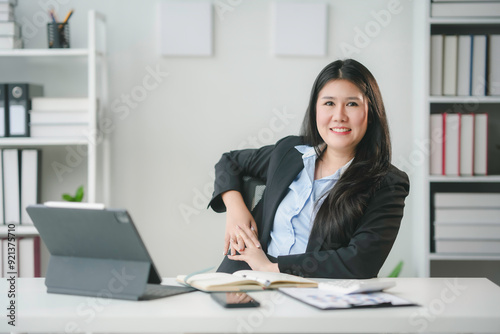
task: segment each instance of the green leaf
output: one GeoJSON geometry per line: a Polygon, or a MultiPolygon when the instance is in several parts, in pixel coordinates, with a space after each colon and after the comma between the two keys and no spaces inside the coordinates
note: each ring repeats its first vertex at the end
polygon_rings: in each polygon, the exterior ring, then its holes
{"type": "Polygon", "coordinates": [[[84,190],[83,186],[84,185],[80,186],[77,190],[74,198],[75,200],[75,202],[81,202],[84,196],[84,190]]]}
{"type": "Polygon", "coordinates": [[[84,194],[84,189],[83,185],[79,187],[78,188],[76,191],[75,196],[73,196],[69,194],[66,193],[62,195],[62,199],[66,201],[73,202],[80,202],[83,200],[84,194]]]}
{"type": "Polygon", "coordinates": [[[63,200],[70,201],[68,202],[73,202],[75,201],[74,197],[70,196],[72,195],[67,194],[63,194],[62,196],[63,200]]]}
{"type": "Polygon", "coordinates": [[[403,266],[403,261],[400,261],[389,275],[388,277],[398,277],[403,266]]]}

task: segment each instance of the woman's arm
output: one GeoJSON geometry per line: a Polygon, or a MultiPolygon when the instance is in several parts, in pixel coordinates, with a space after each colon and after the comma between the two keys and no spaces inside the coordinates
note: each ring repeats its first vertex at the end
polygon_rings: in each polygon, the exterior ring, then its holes
{"type": "Polygon", "coordinates": [[[266,182],[268,178],[268,168],[276,150],[279,150],[281,146],[287,148],[291,145],[293,146],[303,144],[302,138],[295,136],[289,136],[281,139],[274,145],[265,146],[258,149],[248,149],[232,151],[224,154],[215,166],[215,178],[213,195],[209,205],[215,212],[224,212],[226,208],[221,196],[225,192],[231,190],[242,191],[242,180],[243,176],[249,176],[254,177],[266,182]]]}
{"type": "Polygon", "coordinates": [[[226,207],[222,197],[222,194],[228,191],[233,190],[237,191],[241,193],[242,189],[242,176],[249,176],[255,177],[265,181],[267,180],[267,169],[271,155],[275,145],[271,145],[256,149],[249,149],[233,151],[223,154],[221,158],[215,166],[215,173],[214,192],[209,205],[215,212],[226,212],[226,207]]]}
{"type": "Polygon", "coordinates": [[[315,250],[302,254],[283,256],[278,256],[278,264],[280,271],[296,275],[310,277],[343,278],[367,278],[376,277],[391,249],[397,235],[403,215],[405,199],[409,191],[409,181],[407,175],[403,172],[395,170],[388,173],[380,189],[376,191],[369,202],[362,218],[348,245],[344,247],[337,245],[324,245],[322,240],[309,240],[310,244],[317,245],[315,250]]]}
{"type": "Polygon", "coordinates": [[[242,180],[243,176],[250,176],[258,178],[264,181],[267,181],[267,171],[273,151],[276,145],[265,146],[259,149],[251,149],[232,151],[224,154],[214,168],[216,177],[215,181],[213,197],[209,204],[215,212],[222,212],[226,211],[226,225],[223,254],[226,255],[231,247],[231,255],[235,255],[237,251],[242,252],[250,241],[254,247],[260,248],[257,225],[251,213],[245,204],[241,194],[242,188],[242,180]],[[241,235],[242,231],[249,237],[246,241],[241,235]]]}

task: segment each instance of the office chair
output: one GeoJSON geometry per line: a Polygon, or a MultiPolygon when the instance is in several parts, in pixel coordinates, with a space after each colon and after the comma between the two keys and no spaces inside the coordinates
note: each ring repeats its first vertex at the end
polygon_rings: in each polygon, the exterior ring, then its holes
{"type": "Polygon", "coordinates": [[[243,176],[243,188],[242,195],[245,203],[248,209],[252,211],[262,198],[263,193],[265,189],[265,183],[260,179],[248,176],[243,176]]]}

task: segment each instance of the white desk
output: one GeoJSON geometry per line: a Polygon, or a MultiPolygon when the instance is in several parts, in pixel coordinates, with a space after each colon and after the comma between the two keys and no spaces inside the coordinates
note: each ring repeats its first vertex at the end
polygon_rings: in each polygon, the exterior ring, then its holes
{"type": "Polygon", "coordinates": [[[135,302],[53,294],[47,294],[43,279],[18,279],[16,307],[16,328],[9,326],[5,317],[8,303],[6,279],[1,279],[0,290],[1,315],[0,332],[71,333],[81,332],[106,333],[333,333],[343,332],[368,333],[437,332],[472,333],[500,333],[500,287],[485,278],[398,278],[396,286],[388,291],[422,305],[422,307],[409,307],[321,311],[292,299],[276,291],[252,292],[253,297],[261,302],[261,307],[252,309],[224,309],[214,302],[207,293],[196,292],[150,301],[135,302]]]}

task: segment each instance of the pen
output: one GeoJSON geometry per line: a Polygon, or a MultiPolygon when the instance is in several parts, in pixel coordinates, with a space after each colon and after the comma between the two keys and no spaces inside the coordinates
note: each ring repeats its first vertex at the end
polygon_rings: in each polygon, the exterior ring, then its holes
{"type": "Polygon", "coordinates": [[[56,19],[54,14],[54,10],[52,10],[54,9],[50,10],[50,15],[52,19],[53,23],[56,23],[56,19]]]}
{"type": "Polygon", "coordinates": [[[242,275],[242,277],[257,281],[258,282],[264,285],[264,287],[268,287],[271,283],[269,280],[256,277],[255,277],[248,275],[242,275]]]}
{"type": "Polygon", "coordinates": [[[66,24],[73,13],[73,9],[69,11],[64,20],[59,26],[60,31],[62,29],[63,29],[64,24],[66,24]]]}
{"type": "Polygon", "coordinates": [[[67,23],[67,22],[73,13],[73,10],[70,10],[66,16],[63,22],[63,24],[67,23]]]}

